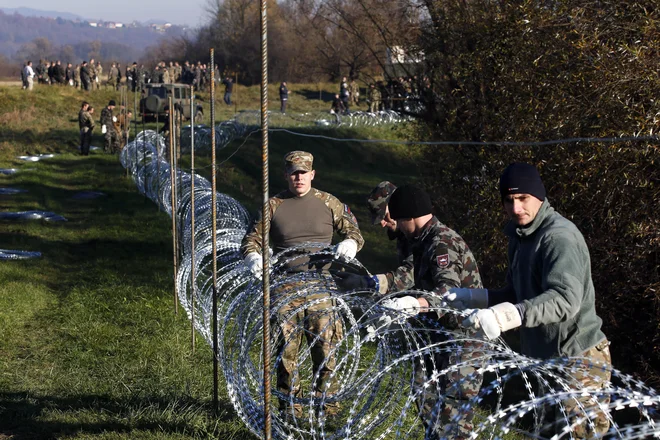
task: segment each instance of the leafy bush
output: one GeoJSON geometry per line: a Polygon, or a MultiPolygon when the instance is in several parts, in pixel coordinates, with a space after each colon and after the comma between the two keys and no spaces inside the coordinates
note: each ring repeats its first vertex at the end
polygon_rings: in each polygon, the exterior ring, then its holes
{"type": "MultiPolygon", "coordinates": [[[[420,128],[419,136],[428,139],[468,141],[517,141],[528,142],[580,137],[622,137],[654,134],[658,127],[660,84],[655,66],[660,46],[660,16],[653,2],[586,1],[536,2],[495,2],[476,0],[468,2],[446,2],[431,11],[424,44],[434,94],[426,126],[420,128]]],[[[654,384],[660,384],[660,154],[657,140],[613,143],[579,142],[539,146],[484,146],[426,147],[423,180],[436,197],[435,203],[442,218],[460,230],[477,255],[487,285],[501,286],[506,265],[506,241],[502,231],[504,220],[497,187],[500,172],[512,161],[526,161],[538,166],[547,188],[550,201],[560,213],[575,222],[585,236],[591,253],[598,312],[604,321],[604,330],[611,341],[615,366],[636,373],[654,384]]]]}

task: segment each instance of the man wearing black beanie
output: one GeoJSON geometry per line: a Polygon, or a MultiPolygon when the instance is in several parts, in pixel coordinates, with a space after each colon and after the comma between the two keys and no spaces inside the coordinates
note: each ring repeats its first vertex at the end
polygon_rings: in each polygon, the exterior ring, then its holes
{"type": "MultiPolygon", "coordinates": [[[[564,356],[589,358],[593,363],[584,373],[574,375],[571,379],[574,390],[589,387],[596,389],[608,387],[611,374],[611,360],[608,341],[601,329],[602,321],[595,312],[595,292],[591,276],[590,255],[583,236],[574,224],[555,211],[547,200],[545,188],[538,172],[534,166],[522,163],[513,163],[506,168],[500,178],[499,189],[504,209],[510,220],[504,232],[509,237],[507,285],[501,290],[473,289],[454,289],[444,297],[449,305],[461,309],[478,309],[462,323],[473,329],[481,331],[487,339],[497,339],[502,332],[520,327],[521,350],[523,354],[536,358],[545,359],[564,356]]],[[[588,438],[605,435],[610,427],[607,417],[597,406],[608,407],[610,397],[599,397],[599,404],[588,397],[568,399],[562,403],[572,423],[572,436],[576,438],[588,438]]]]}
{"type": "MultiPolygon", "coordinates": [[[[478,289],[483,287],[475,258],[465,242],[460,235],[442,223],[433,215],[431,199],[425,191],[413,185],[405,185],[396,189],[391,195],[387,206],[391,219],[396,221],[397,229],[405,235],[413,256],[412,276],[402,278],[396,285],[397,290],[415,289],[428,291],[428,295],[416,297],[406,296],[383,300],[382,305],[412,317],[420,313],[434,312],[430,319],[439,319],[442,327],[471,334],[475,333],[461,329],[455,315],[446,315],[440,312],[442,305],[442,296],[453,288],[478,289]],[[411,283],[406,286],[398,285],[406,278],[411,283]]],[[[421,418],[428,431],[433,432],[434,438],[469,438],[472,430],[472,415],[460,409],[471,398],[477,395],[481,386],[481,378],[473,363],[438,381],[438,390],[433,386],[425,387],[429,382],[421,365],[416,365],[415,383],[420,389],[417,401],[421,418]],[[443,408],[438,411],[436,407],[440,395],[444,396],[443,408]]],[[[370,277],[348,274],[338,276],[337,284],[347,290],[370,288],[381,294],[392,292],[393,279],[390,273],[370,277]]],[[[435,354],[436,359],[426,364],[446,365],[452,362],[460,363],[462,354],[470,352],[473,359],[478,351],[473,348],[462,350],[457,342],[457,351],[451,353],[435,354]]],[[[433,371],[426,371],[426,375],[433,375],[433,371]]]]}

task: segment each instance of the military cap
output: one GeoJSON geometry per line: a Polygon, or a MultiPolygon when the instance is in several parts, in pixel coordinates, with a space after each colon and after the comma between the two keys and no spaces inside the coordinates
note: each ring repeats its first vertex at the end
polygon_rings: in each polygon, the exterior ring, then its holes
{"type": "Polygon", "coordinates": [[[384,218],[388,202],[391,195],[397,188],[395,185],[388,181],[383,181],[378,184],[377,187],[372,190],[367,199],[368,208],[372,216],[372,224],[376,225],[381,222],[384,218]]]}
{"type": "Polygon", "coordinates": [[[287,174],[291,174],[297,171],[302,171],[309,172],[313,170],[313,155],[310,153],[302,151],[291,151],[285,155],[284,159],[285,165],[285,170],[287,174]]]}

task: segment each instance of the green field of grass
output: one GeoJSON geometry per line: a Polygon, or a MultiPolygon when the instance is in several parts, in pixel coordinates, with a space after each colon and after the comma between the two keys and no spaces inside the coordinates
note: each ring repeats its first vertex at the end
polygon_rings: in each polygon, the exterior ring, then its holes
{"type": "MultiPolygon", "coordinates": [[[[28,193],[0,196],[1,211],[45,210],[65,216],[69,222],[0,222],[0,249],[42,251],[42,259],[0,262],[0,439],[112,439],[253,438],[234,412],[223,387],[218,416],[212,413],[212,352],[200,337],[194,354],[190,344],[190,323],[184,313],[173,312],[171,220],[137,192],[134,182],[126,177],[116,156],[93,152],[88,158],[77,155],[77,113],[81,99],[88,99],[98,110],[117,95],[109,90],[88,94],[68,88],[39,87],[31,94],[16,87],[0,87],[0,168],[19,168],[18,174],[0,177],[0,186],[28,189],[28,193]],[[20,162],[16,155],[58,152],[56,157],[34,163],[20,162]],[[79,191],[101,191],[107,195],[98,199],[83,201],[71,198],[79,191]]],[[[394,247],[380,228],[371,226],[364,202],[367,193],[380,181],[387,178],[399,183],[416,179],[415,150],[405,147],[382,144],[340,143],[275,133],[270,138],[272,193],[284,188],[282,157],[288,150],[305,149],[316,155],[317,187],[335,194],[355,211],[367,242],[359,257],[374,272],[395,264],[394,247]]],[[[218,190],[234,196],[253,212],[260,201],[260,139],[258,135],[234,142],[218,153],[218,190]]],[[[324,134],[340,137],[400,138],[400,130],[387,128],[325,130],[324,134]]],[[[290,87],[302,110],[326,109],[326,102],[306,96],[305,85],[290,87]]],[[[258,88],[239,89],[247,108],[258,106],[258,88]]],[[[197,157],[198,173],[209,176],[209,157],[197,157]]],[[[218,114],[218,122],[234,114],[228,108],[218,114]]],[[[91,145],[103,145],[99,133],[91,145]]],[[[190,158],[183,156],[181,165],[186,168],[190,158]]]]}

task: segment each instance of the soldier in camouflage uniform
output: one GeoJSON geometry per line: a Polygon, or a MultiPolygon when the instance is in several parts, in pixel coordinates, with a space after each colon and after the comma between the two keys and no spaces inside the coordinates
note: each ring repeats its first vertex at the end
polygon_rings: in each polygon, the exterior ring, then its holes
{"type": "Polygon", "coordinates": [[[107,85],[108,85],[113,89],[117,89],[118,85],[119,69],[118,69],[116,64],[112,63],[111,67],[108,73],[107,85]]]}
{"type": "Polygon", "coordinates": [[[352,79],[349,85],[350,101],[352,105],[357,106],[358,106],[359,102],[360,88],[355,79],[352,79]]]}
{"type": "MultiPolygon", "coordinates": [[[[409,296],[388,301],[388,307],[405,311],[410,315],[428,312],[429,307],[437,308],[442,306],[442,296],[454,287],[478,288],[482,286],[476,260],[465,242],[457,233],[440,222],[432,213],[430,197],[421,189],[407,185],[397,189],[388,182],[382,182],[369,197],[370,211],[379,213],[373,220],[382,219],[381,225],[390,229],[394,223],[398,235],[397,240],[400,266],[394,271],[369,277],[350,274],[338,275],[338,284],[346,290],[370,288],[381,294],[414,288],[430,292],[428,296],[416,298],[409,296]]],[[[463,367],[425,388],[434,369],[441,370],[462,362],[468,362],[479,357],[480,344],[463,342],[462,349],[418,359],[415,365],[415,384],[419,392],[417,400],[420,416],[432,439],[441,438],[468,439],[472,426],[472,414],[459,412],[462,405],[478,394],[482,380],[473,366],[463,367]],[[442,408],[437,409],[439,393],[444,396],[442,408]],[[461,383],[456,387],[452,387],[452,383],[461,383]]],[[[476,334],[461,329],[455,315],[435,313],[428,319],[438,319],[443,328],[469,336],[476,334]]],[[[445,342],[447,338],[431,332],[430,343],[445,342]]]]}
{"type": "Polygon", "coordinates": [[[96,65],[96,71],[95,69],[96,75],[95,86],[97,90],[100,90],[100,84],[101,86],[102,78],[103,68],[100,62],[97,62],[96,65]]]}
{"type": "Polygon", "coordinates": [[[376,275],[376,280],[371,280],[367,278],[356,278],[347,273],[339,273],[335,274],[339,286],[347,290],[375,287],[375,281],[380,279],[379,284],[383,286],[383,291],[378,293],[387,293],[403,290],[414,284],[414,279],[412,274],[414,262],[410,243],[402,233],[396,229],[396,221],[392,220],[389,213],[388,202],[391,195],[396,189],[395,185],[388,181],[383,181],[370,193],[367,199],[367,206],[371,214],[372,224],[385,228],[389,239],[396,240],[397,256],[399,266],[395,270],[382,274],[376,275]]]}
{"type": "Polygon", "coordinates": [[[73,77],[74,85],[73,83],[74,88],[79,88],[80,84],[80,66],[78,63],[73,70],[73,77]]]}
{"type": "Polygon", "coordinates": [[[380,110],[381,100],[381,93],[379,88],[375,84],[371,84],[368,92],[369,112],[373,113],[380,110]]]}
{"type": "MultiPolygon", "coordinates": [[[[336,246],[336,257],[351,260],[364,243],[355,218],[347,206],[330,194],[310,187],[315,174],[312,154],[302,151],[292,151],[285,156],[285,177],[288,183],[288,189],[269,199],[271,225],[270,237],[275,253],[306,242],[326,243],[330,246],[334,232],[345,238],[336,246]]],[[[341,321],[332,310],[334,300],[328,294],[318,294],[295,298],[287,302],[281,295],[286,291],[298,290],[303,286],[287,285],[273,291],[274,303],[285,302],[278,310],[276,324],[284,337],[278,343],[281,360],[277,365],[277,388],[283,394],[297,397],[302,394],[298,377],[298,353],[304,332],[309,344],[318,336],[318,341],[310,347],[314,373],[319,373],[319,379],[313,385],[313,390],[320,396],[324,391],[328,397],[336,391],[335,381],[328,383],[337,361],[328,355],[343,336],[341,321]],[[303,307],[292,319],[291,311],[303,307]]],[[[243,240],[241,250],[247,266],[255,276],[261,277],[263,232],[260,214],[243,240]]],[[[326,270],[326,268],[317,268],[305,255],[286,266],[291,271],[326,270]]],[[[289,408],[289,399],[280,399],[280,408],[285,415],[302,416],[302,407],[296,403],[289,408]]],[[[337,404],[326,403],[324,410],[329,415],[335,414],[339,409],[337,404]]]]}
{"type": "Polygon", "coordinates": [[[102,126],[105,126],[105,135],[104,152],[109,153],[113,153],[118,152],[120,148],[119,135],[115,128],[116,117],[113,116],[113,111],[116,105],[115,100],[110,100],[108,106],[102,110],[100,122],[102,126]]]}
{"type": "Polygon", "coordinates": [[[89,73],[90,80],[89,87],[89,91],[94,90],[96,79],[97,81],[96,66],[94,60],[95,59],[90,59],[90,60],[87,66],[87,69],[89,73]]]}

